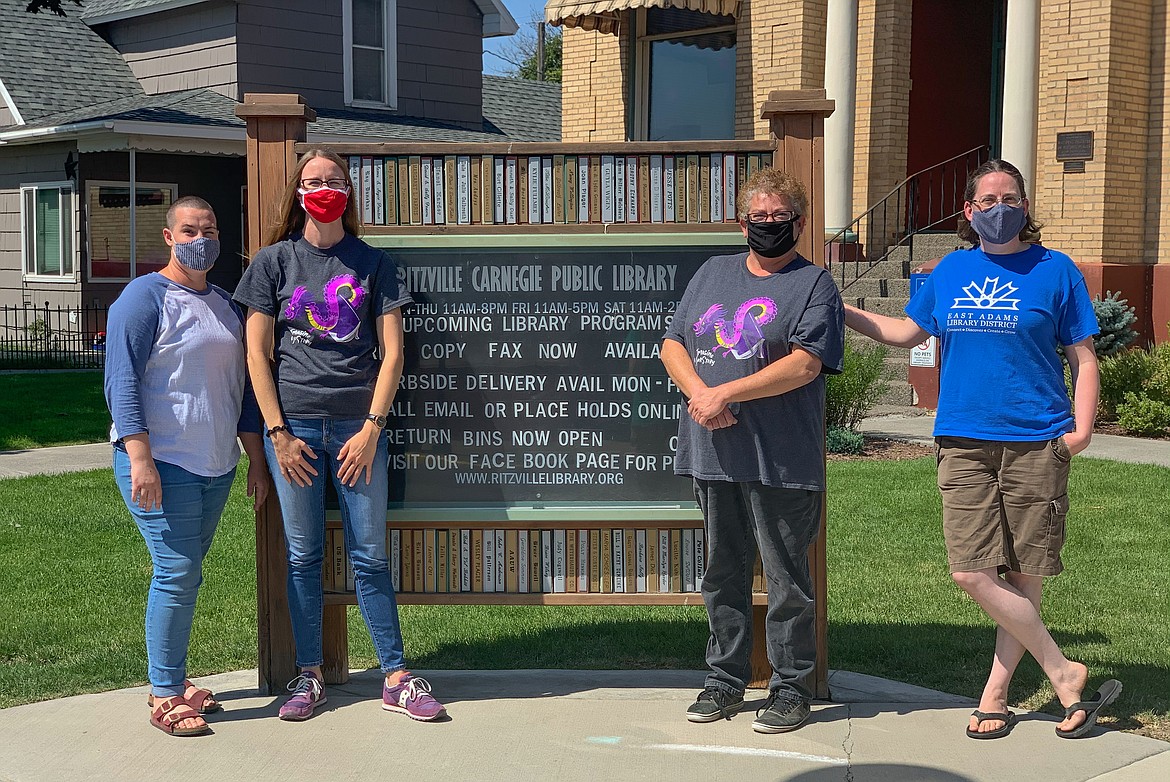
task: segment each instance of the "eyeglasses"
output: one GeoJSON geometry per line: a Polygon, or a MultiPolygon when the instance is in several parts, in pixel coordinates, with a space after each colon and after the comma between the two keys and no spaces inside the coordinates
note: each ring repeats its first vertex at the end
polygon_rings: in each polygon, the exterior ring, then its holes
{"type": "Polygon", "coordinates": [[[327,186],[332,189],[341,190],[348,189],[348,184],[347,180],[339,178],[329,179],[325,180],[313,178],[314,179],[301,179],[300,184],[306,190],[315,190],[327,186]]]}
{"type": "Polygon", "coordinates": [[[789,222],[798,216],[795,212],[786,210],[769,213],[765,212],[751,212],[746,215],[748,222],[754,223],[777,222],[789,222]]]}
{"type": "Polygon", "coordinates": [[[1013,208],[1021,205],[1023,200],[1022,198],[1014,194],[1008,194],[999,198],[989,195],[980,198],[969,202],[977,207],[981,210],[989,209],[1001,203],[1013,208]]]}

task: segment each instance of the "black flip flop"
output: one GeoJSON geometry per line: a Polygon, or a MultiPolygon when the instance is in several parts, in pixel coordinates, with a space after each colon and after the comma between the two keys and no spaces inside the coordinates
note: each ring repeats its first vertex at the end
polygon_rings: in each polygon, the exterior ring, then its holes
{"type": "Polygon", "coordinates": [[[1004,725],[997,729],[984,732],[973,730],[968,726],[965,733],[969,738],[982,740],[987,739],[997,739],[1008,735],[1016,724],[1017,720],[1016,714],[1012,712],[1000,713],[987,713],[976,710],[971,713],[980,723],[984,721],[1004,721],[1004,725]]]}
{"type": "Polygon", "coordinates": [[[1083,711],[1087,714],[1084,722],[1071,730],[1063,731],[1057,727],[1056,733],[1059,737],[1072,739],[1084,737],[1093,728],[1102,709],[1115,701],[1122,691],[1122,685],[1119,681],[1110,679],[1104,682],[1094,695],[1088,700],[1075,703],[1065,708],[1065,719],[1069,718],[1077,711],[1083,711]]]}

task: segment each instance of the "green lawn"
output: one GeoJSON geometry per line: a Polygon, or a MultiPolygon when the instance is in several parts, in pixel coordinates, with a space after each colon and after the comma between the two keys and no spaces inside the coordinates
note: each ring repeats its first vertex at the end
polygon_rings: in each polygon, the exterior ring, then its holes
{"type": "Polygon", "coordinates": [[[104,442],[109,435],[110,419],[103,396],[103,374],[98,371],[81,372],[0,373],[0,451],[97,442],[104,442]]]}
{"type": "MultiPolygon", "coordinates": [[[[143,683],[146,665],[141,625],[150,568],[145,549],[118,496],[108,469],[88,473],[0,481],[0,501],[7,510],[0,524],[0,594],[5,594],[4,631],[0,636],[0,707],[65,695],[143,683]]],[[[897,462],[835,462],[830,464],[829,573],[829,665],[975,697],[979,692],[990,661],[994,626],[947,578],[932,459],[897,462]]],[[[1051,581],[1044,613],[1065,653],[1090,665],[1093,682],[1112,675],[1125,682],[1125,693],[1113,710],[1115,726],[1170,738],[1170,615],[1167,611],[1170,551],[1163,498],[1170,470],[1078,458],[1073,473],[1073,509],[1065,561],[1068,573],[1051,581]]],[[[419,668],[702,668],[706,635],[702,608],[495,607],[402,607],[408,658],[419,668]]],[[[240,485],[229,504],[206,569],[190,656],[192,675],[254,667],[256,643],[252,515],[240,485]]],[[[1011,698],[1015,704],[1056,712],[1042,674],[1029,657],[1018,672],[1011,698]]],[[[355,610],[351,610],[351,664],[372,667],[375,656],[355,610]]]]}

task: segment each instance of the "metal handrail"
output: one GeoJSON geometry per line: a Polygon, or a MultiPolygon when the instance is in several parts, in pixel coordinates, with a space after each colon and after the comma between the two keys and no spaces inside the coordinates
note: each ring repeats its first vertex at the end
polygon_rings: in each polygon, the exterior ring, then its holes
{"type": "Polygon", "coordinates": [[[840,268],[839,288],[843,291],[887,258],[899,247],[908,245],[913,268],[913,236],[954,219],[962,212],[963,194],[969,173],[990,158],[989,148],[985,145],[966,151],[910,175],[847,226],[825,241],[826,259],[832,265],[831,245],[840,244],[843,253],[846,247],[854,248],[855,258],[835,261],[840,268]],[[847,278],[850,268],[853,272],[852,280],[847,278]]]}

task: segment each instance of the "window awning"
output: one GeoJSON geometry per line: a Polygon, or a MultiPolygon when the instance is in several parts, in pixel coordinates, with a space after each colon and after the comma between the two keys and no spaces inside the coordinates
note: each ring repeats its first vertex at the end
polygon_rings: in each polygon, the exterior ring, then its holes
{"type": "Polygon", "coordinates": [[[573,27],[605,33],[616,33],[621,12],[641,8],[676,8],[718,15],[736,15],[739,0],[550,0],[546,3],[545,14],[546,22],[556,26],[573,27]]]}

